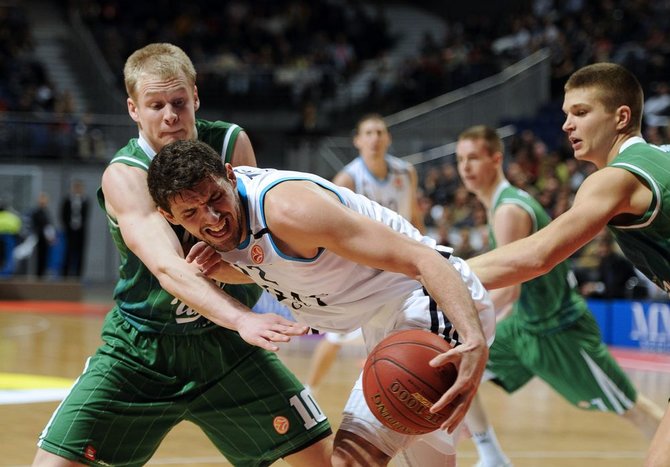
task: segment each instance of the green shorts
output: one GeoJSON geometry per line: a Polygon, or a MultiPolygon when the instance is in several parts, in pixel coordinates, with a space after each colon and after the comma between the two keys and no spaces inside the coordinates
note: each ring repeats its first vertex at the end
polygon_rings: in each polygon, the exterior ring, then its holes
{"type": "Polygon", "coordinates": [[[169,431],[181,421],[188,420],[201,428],[230,463],[241,466],[263,466],[307,447],[330,434],[330,424],[308,391],[279,360],[275,354],[247,344],[235,332],[219,327],[198,335],[165,335],[140,332],[123,319],[116,309],[107,314],[102,333],[103,344],[88,361],[82,375],[78,378],[69,394],[56,410],[39,438],[38,447],[67,459],[90,465],[142,465],[147,463],[169,431]]]}
{"type": "Polygon", "coordinates": [[[572,325],[552,333],[534,334],[524,330],[514,315],[498,323],[494,342],[491,347],[487,369],[494,382],[510,393],[515,391],[527,383],[532,377],[537,376],[543,380],[573,405],[583,409],[609,411],[620,414],[631,408],[637,398],[637,393],[629,378],[616,362],[602,341],[599,327],[591,314],[587,312],[572,325]]]}

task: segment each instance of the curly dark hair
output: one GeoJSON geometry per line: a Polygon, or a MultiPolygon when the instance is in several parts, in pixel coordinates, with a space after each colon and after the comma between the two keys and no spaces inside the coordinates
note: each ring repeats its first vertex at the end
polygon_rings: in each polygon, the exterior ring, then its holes
{"type": "Polygon", "coordinates": [[[163,147],[155,156],[149,168],[147,180],[149,191],[156,205],[166,211],[171,213],[170,202],[176,195],[185,190],[191,189],[208,177],[221,177],[225,178],[226,174],[222,156],[205,143],[195,140],[186,140],[171,143],[163,147]]]}

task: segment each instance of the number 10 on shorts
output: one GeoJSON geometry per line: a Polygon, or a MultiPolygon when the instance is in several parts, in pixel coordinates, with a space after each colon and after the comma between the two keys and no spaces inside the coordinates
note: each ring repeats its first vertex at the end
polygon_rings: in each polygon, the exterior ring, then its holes
{"type": "Polygon", "coordinates": [[[312,396],[309,390],[305,388],[297,395],[292,396],[289,400],[290,405],[294,407],[304,422],[304,427],[307,431],[321,422],[326,419],[326,417],[312,396]]]}

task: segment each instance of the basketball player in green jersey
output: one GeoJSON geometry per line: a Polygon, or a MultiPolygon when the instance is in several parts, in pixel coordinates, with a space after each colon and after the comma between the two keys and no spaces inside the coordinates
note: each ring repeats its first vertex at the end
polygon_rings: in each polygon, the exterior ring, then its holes
{"type": "MultiPolygon", "coordinates": [[[[575,288],[576,282],[567,261],[562,261],[547,273],[522,284],[494,290],[490,294],[499,313],[495,340],[491,348],[485,379],[490,379],[509,393],[515,392],[535,376],[541,378],[573,405],[581,409],[613,412],[631,421],[651,440],[662,416],[662,410],[636,391],[628,377],[614,359],[601,339],[600,331],[584,300],[575,288]]],[[[465,187],[477,196],[487,210],[490,248],[494,248],[528,236],[546,226],[551,220],[541,205],[527,193],[510,185],[503,174],[503,145],[495,130],[482,125],[469,128],[460,134],[456,148],[458,170],[465,187]]],[[[477,398],[467,416],[466,421],[480,455],[479,467],[493,467],[512,465],[499,447],[493,428],[489,426],[481,403],[477,398]]]]}
{"type": "Polygon", "coordinates": [[[183,259],[192,243],[183,229],[173,229],[156,210],[146,183],[146,171],[155,153],[171,141],[196,138],[213,146],[225,161],[238,165],[255,165],[255,157],[247,135],[235,124],[195,120],[199,102],[192,62],[181,49],[170,44],[151,44],[131,54],[124,69],[129,115],[139,126],[139,136],[118,151],[104,173],[98,199],[108,218],[109,227],[121,257],[120,277],[114,292],[115,306],[107,316],[102,331],[103,344],[89,361],[81,375],[40,436],[34,465],[142,465],[147,463],[165,436],[177,424],[186,419],[199,426],[233,465],[248,466],[268,465],[281,458],[296,466],[329,465],[332,448],[332,432],[328,422],[309,393],[271,351],[277,350],[276,343],[306,332],[306,328],[273,314],[249,313],[261,292],[257,286],[234,286],[211,282],[183,259]]]}
{"type": "MultiPolygon", "coordinates": [[[[598,170],[586,178],[578,190],[571,208],[536,233],[470,260],[472,267],[488,288],[499,288],[523,282],[548,272],[592,239],[606,226],[611,230],[623,252],[637,268],[666,292],[670,292],[670,154],[646,143],[640,135],[643,105],[643,91],[636,77],[622,66],[610,63],[599,63],[580,68],[566,82],[563,108],[566,118],[563,127],[572,146],[576,159],[592,162],[598,170]]],[[[651,443],[646,462],[647,466],[670,466],[670,414],[667,410],[651,443]]]]}

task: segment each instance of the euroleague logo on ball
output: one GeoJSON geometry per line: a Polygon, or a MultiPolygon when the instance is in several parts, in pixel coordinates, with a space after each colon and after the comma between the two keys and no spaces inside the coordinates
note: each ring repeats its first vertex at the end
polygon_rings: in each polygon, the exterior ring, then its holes
{"type": "Polygon", "coordinates": [[[264,258],[264,252],[262,248],[258,245],[254,245],[251,249],[250,255],[252,260],[255,264],[260,264],[263,262],[264,258]]]}
{"type": "Polygon", "coordinates": [[[274,418],[273,422],[273,426],[275,430],[278,434],[282,435],[288,432],[290,424],[287,418],[283,416],[278,416],[274,418]]]}

